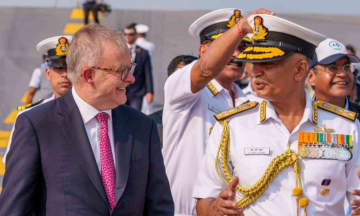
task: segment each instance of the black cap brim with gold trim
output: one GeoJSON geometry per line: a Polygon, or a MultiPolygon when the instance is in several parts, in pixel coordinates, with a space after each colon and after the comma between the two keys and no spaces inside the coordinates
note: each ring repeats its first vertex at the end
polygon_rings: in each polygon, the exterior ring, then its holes
{"type": "MultiPolygon", "coordinates": [[[[189,27],[189,31],[190,35],[196,38],[200,38],[200,43],[202,43],[206,40],[212,41],[219,37],[229,29],[235,25],[239,21],[244,17],[248,15],[248,12],[240,9],[232,8],[225,8],[227,9],[222,9],[211,12],[204,15],[198,19],[189,27]]],[[[250,38],[246,37],[243,40],[244,42],[251,43],[250,38]]]]}
{"type": "Polygon", "coordinates": [[[47,63],[48,67],[61,68],[67,68],[66,59],[68,49],[70,44],[72,40],[72,36],[66,35],[62,36],[57,36],[46,39],[40,42],[36,47],[36,48],[39,52],[43,54],[48,55],[47,63]]]}
{"type": "Polygon", "coordinates": [[[252,43],[246,48],[244,52],[239,55],[235,61],[246,62],[267,62],[280,60],[288,57],[295,53],[299,53],[304,55],[313,60],[314,53],[316,48],[320,42],[327,38],[326,36],[279,17],[262,14],[260,15],[253,15],[248,18],[248,22],[250,26],[253,26],[252,43]]]}

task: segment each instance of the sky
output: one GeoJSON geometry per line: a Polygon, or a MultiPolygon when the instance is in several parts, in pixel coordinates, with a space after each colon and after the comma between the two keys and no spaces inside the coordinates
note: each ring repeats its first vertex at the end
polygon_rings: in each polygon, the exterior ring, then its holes
{"type": "MultiPolygon", "coordinates": [[[[250,0],[246,1],[236,0],[126,0],[128,1],[120,0],[104,0],[115,9],[128,9],[151,10],[213,10],[222,8],[233,7],[244,9],[248,11],[252,11],[259,8],[264,8],[281,13],[312,13],[346,15],[360,15],[360,0],[279,0],[250,0]]],[[[33,7],[54,7],[55,2],[57,2],[57,7],[76,7],[76,0],[0,0],[0,6],[33,7]]]]}

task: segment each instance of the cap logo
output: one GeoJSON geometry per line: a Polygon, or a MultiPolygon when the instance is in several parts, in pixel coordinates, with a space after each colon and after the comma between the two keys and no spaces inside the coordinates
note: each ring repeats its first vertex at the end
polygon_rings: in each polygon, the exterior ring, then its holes
{"type": "Polygon", "coordinates": [[[252,40],[266,40],[266,37],[268,33],[268,29],[263,25],[263,21],[262,17],[258,16],[256,16],[255,18],[254,16],[254,20],[253,35],[252,40]]]}
{"type": "Polygon", "coordinates": [[[59,42],[56,47],[55,49],[57,57],[58,56],[66,56],[67,54],[67,53],[69,46],[67,38],[63,37],[59,38],[58,42],[59,42]]]}
{"type": "Polygon", "coordinates": [[[329,47],[334,49],[335,50],[341,50],[342,48],[342,46],[339,42],[335,41],[330,41],[329,43],[329,47]]]}
{"type": "Polygon", "coordinates": [[[241,11],[237,9],[233,11],[235,12],[234,13],[230,18],[228,22],[227,27],[231,28],[232,27],[239,21],[243,18],[241,15],[241,11]]]}

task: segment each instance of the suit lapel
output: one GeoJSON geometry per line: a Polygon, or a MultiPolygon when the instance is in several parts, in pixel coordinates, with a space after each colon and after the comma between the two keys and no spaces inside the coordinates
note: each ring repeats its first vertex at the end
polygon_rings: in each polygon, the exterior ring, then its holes
{"type": "Polygon", "coordinates": [[[114,140],[115,146],[116,168],[116,183],[115,192],[116,204],[119,201],[126,187],[127,182],[129,174],[130,165],[132,148],[133,142],[133,125],[129,122],[130,117],[126,110],[121,107],[118,108],[113,110],[112,109],[113,121],[114,140]]]}
{"type": "Polygon", "coordinates": [[[67,94],[59,99],[59,102],[57,107],[58,111],[57,120],[60,127],[70,147],[83,167],[85,171],[91,180],[97,190],[108,206],[109,204],[95,159],[94,155],[89,142],[80,112],[73,98],[71,90],[69,90],[67,94]]]}

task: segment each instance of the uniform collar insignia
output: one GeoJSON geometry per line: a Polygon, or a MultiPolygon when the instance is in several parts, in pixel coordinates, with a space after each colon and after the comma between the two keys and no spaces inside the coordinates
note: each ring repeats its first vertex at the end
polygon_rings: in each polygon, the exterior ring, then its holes
{"type": "Polygon", "coordinates": [[[268,33],[268,29],[263,25],[263,21],[262,17],[258,16],[256,16],[255,18],[254,16],[254,20],[253,35],[252,40],[266,40],[266,37],[268,33]]]}
{"type": "Polygon", "coordinates": [[[317,101],[313,101],[313,105],[312,108],[313,106],[312,118],[313,116],[312,121],[314,125],[318,125],[318,108],[316,102],[317,101]]]}
{"type": "Polygon", "coordinates": [[[216,88],[212,82],[209,82],[207,86],[207,87],[211,92],[215,97],[219,92],[216,88]]]}
{"type": "Polygon", "coordinates": [[[66,56],[67,54],[67,53],[69,46],[67,38],[63,37],[59,38],[58,42],[59,42],[56,47],[55,49],[57,57],[58,56],[66,56]]]}
{"type": "Polygon", "coordinates": [[[266,102],[267,104],[266,100],[264,100],[261,102],[260,109],[260,123],[263,123],[266,119],[266,102]]]}

